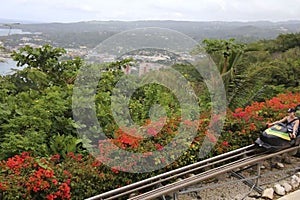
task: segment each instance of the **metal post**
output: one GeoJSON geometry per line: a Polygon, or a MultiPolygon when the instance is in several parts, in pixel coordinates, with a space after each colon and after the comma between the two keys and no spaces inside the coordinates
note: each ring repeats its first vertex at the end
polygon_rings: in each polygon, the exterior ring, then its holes
{"type": "Polygon", "coordinates": [[[261,162],[258,162],[257,165],[257,177],[255,186],[258,187],[259,187],[259,179],[261,176],[261,162]]]}
{"type": "Polygon", "coordinates": [[[173,195],[173,200],[178,200],[178,192],[174,192],[173,195]]]}

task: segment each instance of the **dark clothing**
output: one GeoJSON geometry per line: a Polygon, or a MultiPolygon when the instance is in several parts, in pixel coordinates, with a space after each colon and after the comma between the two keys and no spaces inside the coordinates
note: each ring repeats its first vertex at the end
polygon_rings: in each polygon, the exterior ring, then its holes
{"type": "MultiPolygon", "coordinates": [[[[293,132],[293,128],[297,120],[298,120],[300,119],[296,118],[290,121],[291,122],[286,121],[287,128],[287,132],[290,133],[291,133],[293,132]]],[[[296,131],[296,136],[298,133],[298,128],[296,131]]]]}

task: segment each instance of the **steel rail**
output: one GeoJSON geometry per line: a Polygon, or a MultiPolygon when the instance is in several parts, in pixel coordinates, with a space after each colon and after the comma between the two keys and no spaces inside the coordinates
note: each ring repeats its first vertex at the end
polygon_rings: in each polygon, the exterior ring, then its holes
{"type": "MultiPolygon", "coordinates": [[[[110,197],[106,198],[106,200],[112,200],[135,192],[149,187],[154,186],[166,181],[173,179],[177,177],[183,176],[192,172],[200,170],[204,168],[210,167],[210,166],[214,165],[231,160],[238,157],[243,156],[248,153],[254,152],[255,150],[256,149],[251,149],[237,154],[235,154],[229,157],[224,157],[223,159],[217,160],[211,163],[207,163],[207,164],[196,167],[189,170],[172,175],[162,179],[158,179],[157,181],[148,183],[148,184],[129,190],[123,192],[110,197]]],[[[241,161],[241,158],[240,160],[237,161],[241,161]]]]}
{"type": "MultiPolygon", "coordinates": [[[[202,173],[200,173],[202,176],[207,175],[209,175],[217,172],[228,166],[230,166],[240,163],[242,161],[247,160],[251,158],[255,157],[257,156],[250,156],[252,157],[243,158],[239,160],[234,161],[218,167],[213,168],[202,173]]],[[[191,177],[191,179],[192,179],[199,175],[198,173],[198,175],[191,177]]],[[[190,178],[185,178],[187,179],[183,179],[182,181],[188,180],[190,178]]],[[[173,183],[171,184],[175,184],[179,182],[180,181],[173,183]]],[[[161,187],[157,189],[156,190],[156,191],[160,189],[161,188],[163,188],[161,187]]],[[[134,200],[134,197],[133,198],[134,200]]]]}
{"type": "Polygon", "coordinates": [[[272,157],[295,150],[299,148],[299,146],[295,147],[293,147],[277,152],[269,154],[255,156],[237,163],[236,162],[227,164],[223,166],[215,168],[188,178],[161,187],[150,191],[140,195],[135,196],[131,198],[128,199],[131,200],[141,200],[141,199],[145,200],[152,199],[174,192],[178,191],[191,185],[193,185],[197,183],[214,177],[221,174],[228,172],[237,168],[260,162],[260,161],[265,160],[272,157]]]}
{"type": "MultiPolygon", "coordinates": [[[[156,184],[162,181],[159,180],[163,178],[166,180],[172,179],[171,178],[164,178],[173,175],[173,179],[175,175],[177,178],[176,174],[180,174],[180,176],[191,172],[196,170],[200,166],[202,169],[201,165],[206,164],[210,162],[217,161],[223,158],[228,159],[226,160],[230,159],[227,157],[237,154],[240,156],[253,151],[255,146],[256,145],[252,144],[223,154],[207,159],[176,169],[156,176],[137,182],[126,186],[109,191],[92,197],[85,199],[88,200],[113,199],[124,195],[132,193],[132,192],[140,190],[153,185],[152,183],[154,180],[156,184]],[[186,171],[188,170],[189,172],[186,171]]],[[[221,162],[225,162],[223,161],[218,161],[221,162]]]]}

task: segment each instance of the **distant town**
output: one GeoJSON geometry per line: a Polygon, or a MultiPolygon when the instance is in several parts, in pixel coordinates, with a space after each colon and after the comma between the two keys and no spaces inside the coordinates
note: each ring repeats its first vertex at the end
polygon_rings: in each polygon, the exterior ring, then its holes
{"type": "MultiPolygon", "coordinates": [[[[93,49],[104,40],[118,33],[136,28],[147,27],[157,27],[175,30],[187,35],[200,43],[204,38],[213,38],[224,39],[235,38],[240,42],[246,43],[264,39],[271,39],[275,38],[280,34],[296,32],[300,32],[300,21],[290,21],[273,23],[264,21],[258,22],[191,22],[169,21],[147,21],[125,22],[119,21],[101,22],[101,21],[70,23],[29,24],[12,23],[12,24],[7,23],[5,24],[0,22],[0,44],[1,48],[0,57],[0,61],[4,61],[11,58],[9,53],[27,45],[34,47],[40,47],[45,44],[49,44],[55,47],[59,47],[64,48],[67,52],[67,57],[80,57],[84,59],[88,59],[94,57],[92,61],[96,61],[109,62],[115,60],[114,56],[107,53],[102,53],[101,55],[93,56],[93,49]]],[[[171,55],[166,52],[153,52],[149,49],[137,54],[124,57],[131,57],[140,63],[140,70],[133,67],[130,69],[130,73],[137,73],[146,72],[151,69],[160,68],[175,61],[189,60],[190,58],[182,52],[172,52],[176,54],[171,55]]]]}

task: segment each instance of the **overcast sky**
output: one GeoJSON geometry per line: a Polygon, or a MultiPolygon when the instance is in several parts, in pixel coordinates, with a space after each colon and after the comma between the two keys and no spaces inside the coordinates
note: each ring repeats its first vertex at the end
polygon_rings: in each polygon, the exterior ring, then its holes
{"type": "Polygon", "coordinates": [[[52,22],[70,22],[96,20],[124,20],[128,21],[137,20],[177,20],[200,21],[249,21],[266,20],[273,21],[300,20],[300,0],[7,0],[1,2],[0,13],[0,19],[16,19],[21,21],[52,22]]]}

